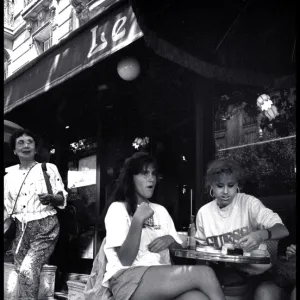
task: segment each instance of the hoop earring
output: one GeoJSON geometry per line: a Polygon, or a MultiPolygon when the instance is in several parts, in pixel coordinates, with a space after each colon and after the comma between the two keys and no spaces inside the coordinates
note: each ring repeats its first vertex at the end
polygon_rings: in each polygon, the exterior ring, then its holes
{"type": "Polygon", "coordinates": [[[214,197],[213,190],[212,188],[211,188],[209,193],[212,198],[214,197]]]}
{"type": "Polygon", "coordinates": [[[240,193],[240,189],[241,188],[237,187],[237,193],[240,193]]]}

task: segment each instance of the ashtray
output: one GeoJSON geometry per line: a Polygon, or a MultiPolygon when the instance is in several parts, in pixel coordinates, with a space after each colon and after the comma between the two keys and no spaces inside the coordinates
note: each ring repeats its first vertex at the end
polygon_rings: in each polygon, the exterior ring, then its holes
{"type": "Polygon", "coordinates": [[[243,249],[239,248],[237,248],[232,244],[224,244],[222,248],[222,254],[225,255],[235,255],[233,256],[239,255],[243,255],[244,252],[243,249]]]}

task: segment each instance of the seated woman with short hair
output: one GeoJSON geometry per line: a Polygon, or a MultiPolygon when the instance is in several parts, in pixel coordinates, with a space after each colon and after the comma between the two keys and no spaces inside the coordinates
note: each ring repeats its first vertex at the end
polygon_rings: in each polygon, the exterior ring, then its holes
{"type": "MultiPolygon", "coordinates": [[[[240,192],[240,187],[243,181],[245,172],[235,161],[228,159],[220,159],[211,163],[208,168],[206,176],[206,183],[210,190],[210,194],[214,199],[199,209],[196,219],[197,237],[205,243],[220,249],[226,243],[233,244],[245,251],[250,252],[258,248],[260,244],[265,243],[269,240],[278,240],[286,237],[289,233],[279,216],[271,210],[265,207],[260,200],[252,196],[240,192]]],[[[270,269],[271,264],[256,265],[252,264],[232,264],[233,267],[246,275],[259,275],[270,269]]],[[[276,253],[277,244],[273,242],[275,253],[276,253]]],[[[276,258],[271,254],[271,262],[276,258]]],[[[264,280],[263,276],[258,280],[264,280]]],[[[274,300],[278,298],[274,295],[274,300]]]]}

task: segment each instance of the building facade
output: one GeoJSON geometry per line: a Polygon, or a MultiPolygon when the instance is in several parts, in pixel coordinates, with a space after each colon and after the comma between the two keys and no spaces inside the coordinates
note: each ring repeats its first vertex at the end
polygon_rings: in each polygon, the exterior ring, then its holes
{"type": "Polygon", "coordinates": [[[111,4],[116,1],[109,0],[107,1],[97,0],[95,1],[79,0],[6,0],[4,2],[4,78],[7,78],[22,68],[28,63],[49,49],[63,40],[71,33],[96,15],[103,11],[111,4]]]}

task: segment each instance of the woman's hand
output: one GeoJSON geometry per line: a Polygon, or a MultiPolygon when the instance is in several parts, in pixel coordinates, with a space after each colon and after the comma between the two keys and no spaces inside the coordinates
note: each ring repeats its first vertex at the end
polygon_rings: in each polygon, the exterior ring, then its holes
{"type": "Polygon", "coordinates": [[[152,252],[156,253],[160,252],[165,249],[167,248],[175,241],[173,237],[169,235],[165,235],[157,238],[151,242],[148,246],[149,251],[152,252]]]}
{"type": "Polygon", "coordinates": [[[40,202],[44,205],[52,204],[52,205],[56,206],[60,206],[64,204],[64,198],[60,191],[56,195],[43,193],[38,195],[39,197],[40,202]]]}
{"type": "Polygon", "coordinates": [[[243,237],[238,241],[237,246],[239,246],[248,252],[250,252],[258,248],[259,246],[264,240],[263,234],[261,230],[253,232],[243,237]]]}
{"type": "Polygon", "coordinates": [[[142,202],[137,208],[135,213],[134,216],[139,219],[143,224],[145,220],[151,217],[154,213],[154,212],[151,208],[149,204],[150,203],[142,202]]]}
{"type": "Polygon", "coordinates": [[[47,205],[53,203],[55,199],[55,196],[53,194],[49,194],[43,193],[38,195],[39,197],[40,202],[44,205],[47,205]]]}
{"type": "Polygon", "coordinates": [[[286,250],[286,255],[287,259],[288,259],[293,256],[296,255],[296,245],[295,245],[291,244],[293,245],[288,246],[286,250]]]}

